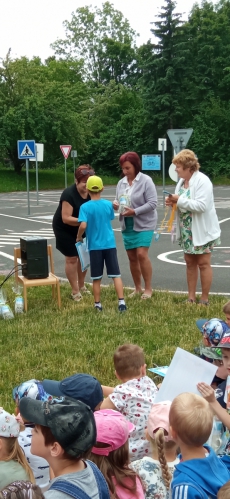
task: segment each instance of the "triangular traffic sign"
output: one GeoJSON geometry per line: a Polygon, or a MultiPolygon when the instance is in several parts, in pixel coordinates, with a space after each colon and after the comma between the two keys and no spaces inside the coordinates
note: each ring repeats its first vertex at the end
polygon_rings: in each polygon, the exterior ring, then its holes
{"type": "Polygon", "coordinates": [[[21,156],[34,157],[34,153],[30,148],[28,144],[26,143],[21,153],[21,156]]]}
{"type": "Polygon", "coordinates": [[[67,159],[71,150],[72,146],[70,145],[60,145],[60,148],[65,159],[67,159]]]}
{"type": "Polygon", "coordinates": [[[193,132],[192,128],[188,129],[171,129],[167,130],[167,133],[173,147],[176,153],[180,152],[181,150],[185,148],[193,132]]]}

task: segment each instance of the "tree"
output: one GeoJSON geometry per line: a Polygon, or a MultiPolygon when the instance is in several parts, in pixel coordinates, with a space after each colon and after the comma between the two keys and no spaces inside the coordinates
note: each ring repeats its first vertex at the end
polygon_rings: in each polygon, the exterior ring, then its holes
{"type": "Polygon", "coordinates": [[[154,26],[151,31],[158,43],[153,43],[149,42],[142,49],[142,53],[146,54],[145,59],[142,60],[142,75],[140,82],[142,94],[146,111],[146,116],[148,124],[148,130],[149,142],[153,142],[159,134],[164,136],[167,128],[175,128],[183,126],[183,101],[184,97],[183,88],[184,65],[188,51],[183,35],[181,18],[181,14],[175,13],[176,3],[171,0],[166,0],[157,17],[160,19],[154,22],[154,26]]]}
{"type": "Polygon", "coordinates": [[[141,155],[142,151],[142,136],[143,108],[141,99],[136,91],[123,85],[111,81],[107,86],[100,86],[95,89],[93,97],[91,101],[91,108],[89,112],[89,123],[91,134],[89,140],[87,160],[93,166],[98,173],[116,174],[119,167],[118,159],[121,154],[128,150],[137,150],[141,155]]]}
{"type": "Polygon", "coordinates": [[[85,149],[87,141],[86,123],[81,113],[88,104],[89,95],[86,84],[82,82],[81,71],[81,64],[71,61],[57,61],[51,58],[44,65],[39,58],[34,58],[30,61],[26,58],[11,60],[9,52],[0,67],[0,106],[1,110],[0,121],[0,151],[2,158],[7,154],[13,163],[16,172],[20,173],[23,165],[22,161],[18,160],[17,147],[17,140],[31,138],[46,145],[45,150],[45,161],[44,165],[53,166],[60,157],[59,144],[69,142],[80,151],[85,149]]]}
{"type": "Polygon", "coordinates": [[[113,79],[118,83],[126,80],[132,70],[132,67],[135,61],[135,40],[136,34],[132,29],[127,19],[125,19],[120,11],[114,9],[113,5],[106,1],[102,6],[102,9],[89,7],[83,7],[79,8],[72,14],[72,18],[70,22],[66,20],[63,24],[66,32],[66,39],[62,40],[58,39],[52,46],[57,56],[74,59],[78,61],[83,61],[84,67],[87,77],[92,79],[95,83],[107,83],[113,79]]]}

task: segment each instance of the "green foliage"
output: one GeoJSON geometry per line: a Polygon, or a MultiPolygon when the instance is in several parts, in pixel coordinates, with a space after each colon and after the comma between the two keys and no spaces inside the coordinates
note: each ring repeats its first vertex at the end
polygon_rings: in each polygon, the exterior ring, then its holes
{"type": "Polygon", "coordinates": [[[84,61],[84,66],[87,76],[97,83],[107,83],[113,79],[117,82],[125,81],[129,75],[135,58],[135,41],[136,33],[132,29],[127,19],[125,19],[120,11],[114,9],[113,5],[108,2],[102,3],[102,9],[89,7],[80,7],[72,14],[72,18],[70,22],[66,20],[63,24],[65,28],[66,36],[65,40],[58,39],[52,46],[56,54],[65,58],[69,57],[84,61]]]}
{"type": "MultiPolygon", "coordinates": [[[[20,174],[23,164],[17,157],[17,140],[29,138],[45,144],[45,159],[40,168],[54,168],[63,164],[63,158],[59,149],[60,144],[71,144],[78,153],[76,166],[89,161],[100,174],[118,175],[118,157],[127,150],[135,150],[140,154],[157,153],[157,138],[166,136],[167,129],[192,127],[194,132],[188,145],[198,154],[202,169],[213,178],[217,176],[229,176],[230,148],[229,126],[230,106],[230,0],[220,0],[217,4],[207,1],[194,5],[186,23],[176,11],[176,1],[164,0],[157,19],[152,21],[153,42],[149,41],[140,47],[136,47],[136,34],[123,14],[107,1],[100,8],[84,7],[76,9],[70,20],[64,22],[66,34],[65,39],[56,41],[53,46],[57,55],[42,62],[38,56],[30,60],[24,57],[12,60],[9,52],[0,64],[0,161],[14,165],[15,171],[20,174]]],[[[166,167],[170,164],[173,151],[169,146],[166,156],[166,167]]]]}
{"type": "Polygon", "coordinates": [[[80,113],[83,109],[88,98],[87,86],[82,81],[81,72],[81,65],[73,61],[63,61],[49,60],[44,66],[39,58],[35,58],[30,61],[24,57],[20,59],[11,60],[9,53],[0,68],[0,106],[1,110],[0,121],[0,148],[2,157],[8,156],[14,165],[16,172],[20,172],[24,162],[17,159],[17,140],[28,138],[33,138],[36,142],[45,143],[45,161],[44,166],[52,165],[61,159],[59,144],[71,142],[74,147],[81,151],[86,147],[87,133],[86,126],[80,113]]]}

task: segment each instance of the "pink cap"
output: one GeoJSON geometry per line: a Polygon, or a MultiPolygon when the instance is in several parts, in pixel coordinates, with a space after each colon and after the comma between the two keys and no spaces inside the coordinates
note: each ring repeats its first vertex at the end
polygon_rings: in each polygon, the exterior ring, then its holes
{"type": "Polygon", "coordinates": [[[93,447],[91,452],[95,454],[108,456],[110,452],[115,450],[119,448],[127,442],[129,435],[136,427],[126,419],[120,412],[109,409],[105,409],[94,412],[97,434],[97,442],[103,443],[109,446],[105,448],[101,448],[93,447]]]}
{"type": "Polygon", "coordinates": [[[147,431],[151,438],[155,438],[155,434],[158,429],[161,428],[167,433],[165,436],[165,441],[173,440],[173,439],[170,432],[169,417],[169,413],[171,405],[171,401],[163,401],[165,402],[156,403],[152,405],[147,424],[147,431]]]}

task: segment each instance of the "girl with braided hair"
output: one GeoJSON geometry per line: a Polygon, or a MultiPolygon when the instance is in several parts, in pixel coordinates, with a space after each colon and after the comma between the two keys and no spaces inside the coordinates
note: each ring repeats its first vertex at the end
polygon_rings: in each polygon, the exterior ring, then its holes
{"type": "Polygon", "coordinates": [[[39,486],[28,481],[15,481],[0,491],[0,499],[45,499],[43,494],[39,486]]]}
{"type": "Polygon", "coordinates": [[[139,475],[145,488],[146,498],[151,499],[170,499],[170,485],[175,465],[179,463],[179,459],[177,456],[177,444],[174,442],[170,433],[169,420],[169,414],[171,402],[166,401],[164,402],[153,404],[149,416],[147,424],[146,437],[151,443],[152,454],[143,458],[143,459],[132,462],[131,466],[139,475]]]}

